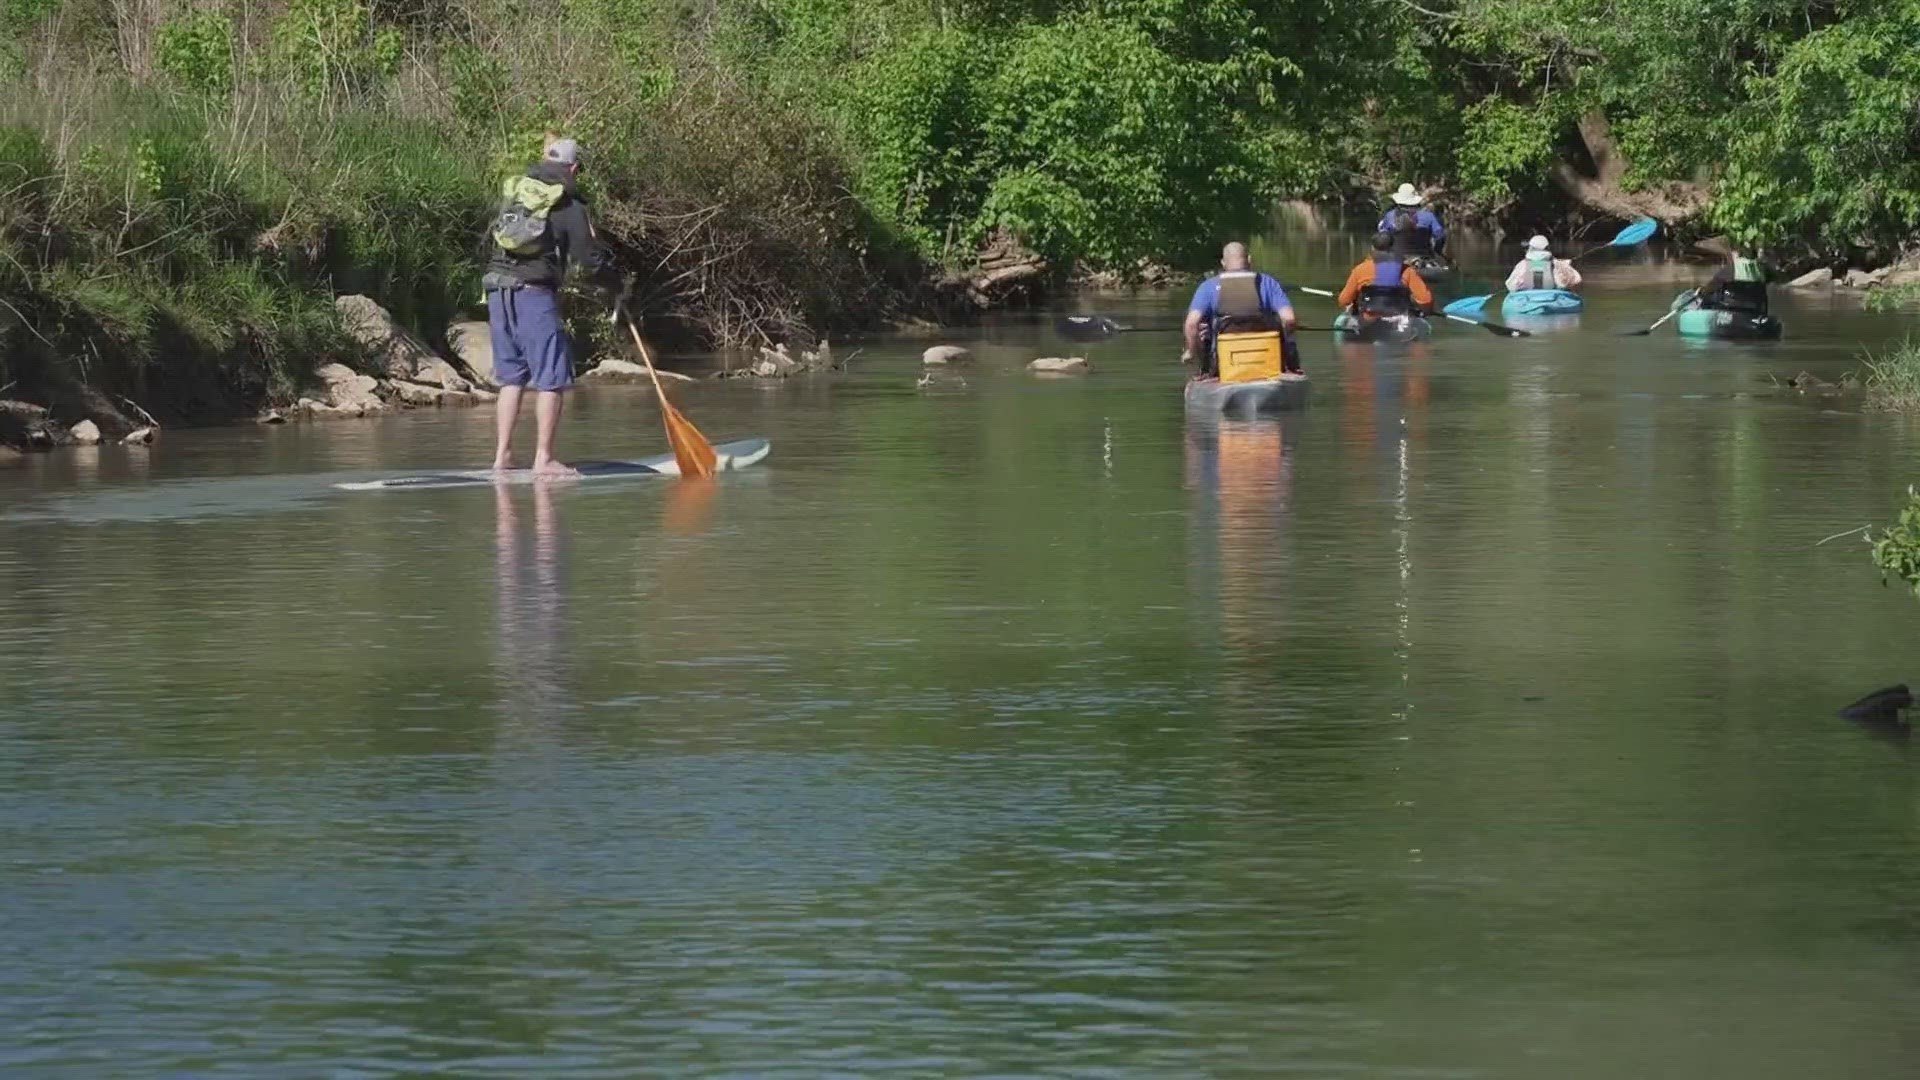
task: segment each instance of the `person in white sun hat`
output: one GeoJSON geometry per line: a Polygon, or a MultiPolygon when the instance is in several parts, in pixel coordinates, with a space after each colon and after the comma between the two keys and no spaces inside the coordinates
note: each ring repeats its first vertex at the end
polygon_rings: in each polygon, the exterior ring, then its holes
{"type": "Polygon", "coordinates": [[[1523,259],[1518,262],[1505,282],[1507,290],[1548,289],[1575,290],[1583,279],[1578,270],[1573,267],[1570,260],[1553,258],[1549,239],[1543,235],[1534,235],[1529,241],[1523,259]]]}
{"type": "Polygon", "coordinates": [[[1436,214],[1425,206],[1425,200],[1412,183],[1402,183],[1391,197],[1393,203],[1377,226],[1376,232],[1390,234],[1394,239],[1394,253],[1406,262],[1413,262],[1417,268],[1423,260],[1431,260],[1444,254],[1446,231],[1436,214]]]}

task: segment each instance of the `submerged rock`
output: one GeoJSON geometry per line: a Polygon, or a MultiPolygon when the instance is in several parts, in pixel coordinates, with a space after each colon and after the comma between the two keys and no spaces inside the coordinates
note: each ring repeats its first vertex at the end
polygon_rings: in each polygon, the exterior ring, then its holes
{"type": "Polygon", "coordinates": [[[88,419],[74,424],[68,431],[73,442],[79,445],[98,445],[102,440],[102,435],[97,425],[92,420],[88,419]]]}
{"type": "MultiPolygon", "coordinates": [[[[607,358],[600,361],[598,365],[582,374],[581,379],[619,383],[632,382],[651,383],[647,368],[643,364],[617,358],[607,358]]],[[[676,372],[656,371],[661,381],[695,382],[693,378],[676,372]]]]}
{"type": "Polygon", "coordinates": [[[922,358],[923,365],[940,365],[963,362],[972,359],[969,349],[955,345],[937,345],[924,350],[922,358]]]}
{"type": "Polygon", "coordinates": [[[157,428],[150,426],[135,429],[121,440],[123,445],[146,445],[152,443],[158,432],[157,428]]]}
{"type": "Polygon", "coordinates": [[[1090,372],[1090,363],[1086,358],[1076,357],[1063,358],[1057,357],[1047,357],[1033,360],[1027,366],[1029,371],[1038,374],[1067,375],[1085,374],[1090,372]]]}
{"type": "Polygon", "coordinates": [[[287,423],[287,418],[279,409],[269,409],[257,418],[258,423],[271,425],[287,423]]]}

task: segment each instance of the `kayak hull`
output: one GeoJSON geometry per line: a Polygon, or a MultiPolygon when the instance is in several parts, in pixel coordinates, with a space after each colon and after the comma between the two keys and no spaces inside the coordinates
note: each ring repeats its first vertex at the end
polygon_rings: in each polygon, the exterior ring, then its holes
{"type": "Polygon", "coordinates": [[[1501,307],[1502,314],[1510,319],[1516,317],[1573,314],[1582,311],[1583,299],[1579,294],[1567,290],[1551,289],[1532,289],[1509,292],[1503,300],[1501,307]]]}
{"type": "Polygon", "coordinates": [[[1425,318],[1415,315],[1384,317],[1371,320],[1361,320],[1349,312],[1342,312],[1333,322],[1334,328],[1348,338],[1364,342],[1402,342],[1425,339],[1431,336],[1432,326],[1425,318]]]}
{"type": "MultiPolygon", "coordinates": [[[[540,479],[528,468],[496,473],[490,470],[458,470],[333,484],[336,489],[360,491],[422,490],[532,483],[540,479]]],[[[604,479],[679,475],[678,463],[671,452],[643,459],[612,461],[594,461],[574,463],[581,476],[565,478],[563,482],[587,481],[604,479]]],[[[768,456],[772,447],[768,440],[756,438],[723,443],[715,445],[716,471],[734,471],[756,463],[768,456]]]]}
{"type": "MultiPolygon", "coordinates": [[[[1783,328],[1779,319],[1769,313],[1764,315],[1707,308],[1686,308],[1673,318],[1680,336],[1729,340],[1778,340],[1782,335],[1783,328]]],[[[1675,302],[1677,307],[1692,298],[1691,291],[1680,295],[1675,302]]]]}
{"type": "Polygon", "coordinates": [[[1187,382],[1184,393],[1186,407],[1190,412],[1235,417],[1246,417],[1287,411],[1304,406],[1308,396],[1309,380],[1304,374],[1287,373],[1278,378],[1230,384],[1223,384],[1214,378],[1192,379],[1187,382]]]}

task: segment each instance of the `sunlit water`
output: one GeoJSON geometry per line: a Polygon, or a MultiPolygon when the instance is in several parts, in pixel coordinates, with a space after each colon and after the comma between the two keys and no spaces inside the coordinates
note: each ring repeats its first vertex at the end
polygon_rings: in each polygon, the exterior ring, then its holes
{"type": "MultiPolygon", "coordinates": [[[[1833,713],[1881,684],[1920,678],[1920,604],[1878,578],[1851,529],[1890,519],[1915,471],[1915,428],[1775,385],[1803,368],[1832,379],[1903,326],[1844,301],[1781,299],[1786,342],[1735,346],[1614,335],[1664,313],[1677,272],[1597,255],[1579,325],[1519,342],[1454,324],[1406,351],[1306,338],[1311,407],[1280,422],[1197,425],[1183,417],[1172,337],[1138,332],[1090,348],[1092,377],[1042,382],[1021,371],[1027,358],[1072,350],[1037,320],[959,336],[977,355],[956,377],[917,390],[919,340],[866,340],[848,375],[769,387],[717,382],[674,392],[710,437],[770,436],[773,457],[706,494],[644,479],[514,491],[336,492],[334,480],[485,461],[486,412],[168,434],[150,450],[66,451],[0,476],[0,1073],[8,1077],[501,1075],[918,1075],[1552,1077],[1898,1077],[1920,1070],[1920,760],[1833,713]]],[[[579,457],[653,454],[664,442],[648,390],[606,387],[578,399],[566,446],[579,457]]],[[[1355,248],[1342,236],[1266,252],[1287,280],[1337,285],[1355,248]]],[[[1182,295],[1077,304],[1171,321],[1182,295]]],[[[1302,318],[1324,326],[1331,307],[1302,296],[1302,318]]]]}

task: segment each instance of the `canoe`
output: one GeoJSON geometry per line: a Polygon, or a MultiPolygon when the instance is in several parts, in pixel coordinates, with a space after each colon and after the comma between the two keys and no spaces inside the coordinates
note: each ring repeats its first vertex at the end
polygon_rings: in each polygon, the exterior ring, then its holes
{"type": "MultiPolygon", "coordinates": [[[[1775,340],[1782,336],[1782,324],[1778,318],[1770,314],[1757,314],[1710,308],[1685,308],[1673,319],[1679,334],[1683,336],[1735,340],[1775,340]]],[[[1694,298],[1694,290],[1686,290],[1676,297],[1673,307],[1680,308],[1694,298]]]]}
{"type": "Polygon", "coordinates": [[[1360,320],[1350,312],[1342,311],[1333,321],[1333,328],[1346,337],[1365,342],[1401,342],[1424,339],[1431,337],[1431,325],[1427,319],[1416,315],[1405,315],[1380,318],[1368,321],[1360,320]]]}
{"type": "MultiPolygon", "coordinates": [[[[483,469],[454,471],[337,483],[333,487],[344,490],[423,490],[490,485],[532,483],[538,479],[530,469],[519,469],[498,473],[483,469]]],[[[580,462],[574,465],[583,481],[623,477],[660,476],[678,476],[680,467],[671,452],[642,459],[580,462]]],[[[756,463],[770,454],[770,443],[767,439],[756,438],[722,443],[715,446],[717,471],[734,471],[756,463]]],[[[577,479],[569,477],[559,482],[573,483],[577,479]]]]}
{"type": "Polygon", "coordinates": [[[1287,373],[1276,379],[1224,384],[1213,378],[1190,379],[1186,384],[1184,396],[1187,409],[1194,412],[1241,417],[1284,411],[1301,407],[1306,403],[1309,381],[1305,374],[1287,373]]]}
{"type": "Polygon", "coordinates": [[[1530,289],[1508,292],[1502,302],[1502,314],[1509,318],[1522,316],[1568,314],[1581,312],[1583,304],[1581,296],[1571,291],[1555,289],[1530,289]]]}

